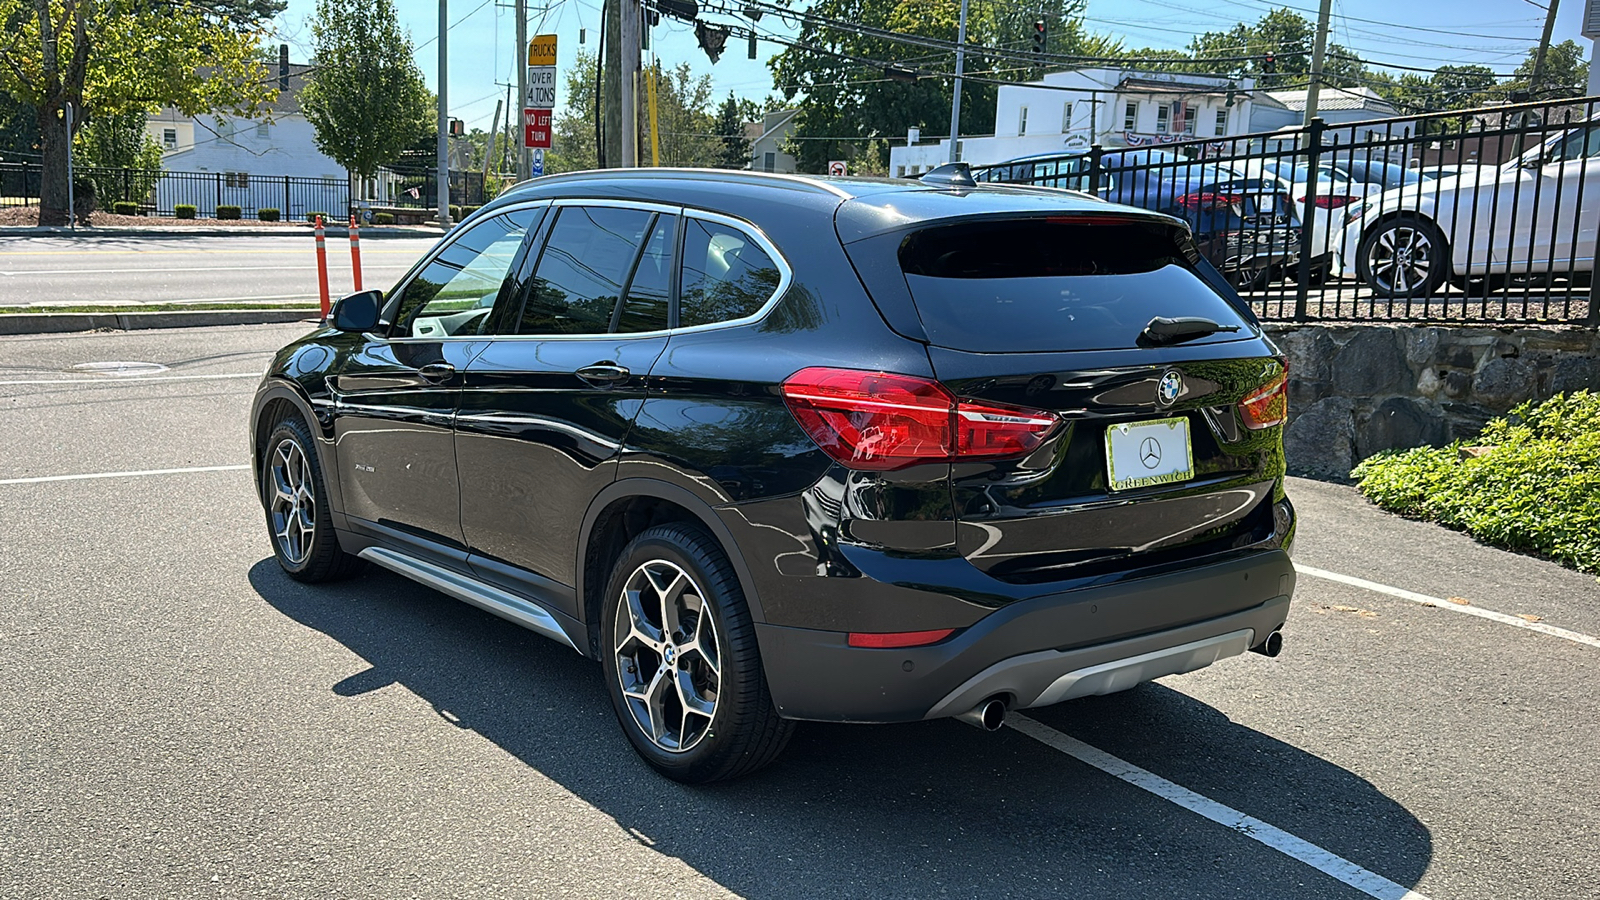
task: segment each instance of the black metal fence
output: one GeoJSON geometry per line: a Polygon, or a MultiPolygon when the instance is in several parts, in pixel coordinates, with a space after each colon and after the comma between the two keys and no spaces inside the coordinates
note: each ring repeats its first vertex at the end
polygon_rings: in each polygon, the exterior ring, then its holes
{"type": "MultiPolygon", "coordinates": [[[[352,205],[351,185],[345,178],[315,178],[235,172],[205,172],[79,167],[74,172],[77,182],[91,184],[96,208],[110,213],[118,202],[136,204],[140,215],[172,218],[178,205],[193,205],[199,218],[215,218],[217,206],[238,206],[244,219],[255,219],[261,209],[277,209],[283,220],[302,220],[310,213],[323,213],[338,219],[348,214],[352,205]]],[[[371,184],[370,205],[428,210],[437,208],[437,170],[382,170],[371,184]]],[[[0,206],[38,206],[41,188],[41,168],[36,162],[0,163],[0,206]]],[[[451,171],[450,178],[451,204],[477,206],[487,201],[483,173],[451,171]]]]}
{"type": "Polygon", "coordinates": [[[1600,326],[1600,286],[1592,276],[1600,227],[1600,97],[1558,102],[1510,105],[1333,125],[1318,119],[1303,129],[1121,149],[1093,146],[1086,152],[1011,161],[977,170],[979,180],[1052,186],[1092,192],[1109,200],[1170,213],[1189,221],[1203,253],[1224,272],[1264,319],[1455,321],[1479,323],[1567,323],[1600,326]]]}

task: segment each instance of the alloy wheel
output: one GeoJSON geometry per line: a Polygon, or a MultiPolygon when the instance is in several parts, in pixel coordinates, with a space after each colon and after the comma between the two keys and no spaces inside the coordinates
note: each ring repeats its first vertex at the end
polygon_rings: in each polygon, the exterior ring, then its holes
{"type": "Polygon", "coordinates": [[[682,568],[671,561],[656,559],[639,566],[627,579],[617,609],[614,625],[614,649],[621,692],[636,724],[657,747],[675,754],[691,750],[709,734],[717,706],[721,677],[721,664],[715,624],[699,584],[682,568]]]}
{"type": "Polygon", "coordinates": [[[1407,225],[1396,225],[1381,233],[1368,249],[1367,264],[1374,285],[1386,293],[1405,295],[1427,282],[1433,262],[1433,243],[1422,229],[1407,225]]]}
{"type": "Polygon", "coordinates": [[[283,439],[274,449],[269,462],[269,472],[272,490],[269,506],[273,533],[280,552],[290,565],[299,566],[309,557],[315,538],[316,504],[310,463],[299,443],[291,439],[283,439]]]}

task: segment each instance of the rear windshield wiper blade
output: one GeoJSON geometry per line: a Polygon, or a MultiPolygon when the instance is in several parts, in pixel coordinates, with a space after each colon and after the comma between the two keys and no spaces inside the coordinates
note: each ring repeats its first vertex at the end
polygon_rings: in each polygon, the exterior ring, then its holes
{"type": "Polygon", "coordinates": [[[1238,332],[1241,327],[1234,325],[1222,325],[1210,319],[1202,317],[1182,317],[1172,318],[1159,316],[1151,319],[1139,336],[1144,340],[1156,344],[1170,344],[1223,332],[1238,332]]]}

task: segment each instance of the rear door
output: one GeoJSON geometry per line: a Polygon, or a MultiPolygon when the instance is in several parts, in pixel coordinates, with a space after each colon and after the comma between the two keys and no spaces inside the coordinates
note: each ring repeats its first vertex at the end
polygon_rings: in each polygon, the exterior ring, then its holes
{"type": "Polygon", "coordinates": [[[1249,545],[1273,535],[1272,503],[1282,486],[1281,436],[1276,426],[1249,427],[1240,402],[1267,389],[1280,412],[1284,368],[1237,300],[1200,261],[1182,231],[1156,221],[1099,216],[1067,217],[940,225],[906,236],[899,247],[900,261],[930,343],[929,354],[936,374],[956,395],[1058,414],[1063,423],[1043,448],[1018,461],[953,464],[952,471],[959,549],[975,566],[997,577],[1026,583],[1118,573],[1249,545]],[[1141,333],[1155,317],[1203,317],[1230,329],[1165,347],[1141,333]]]}
{"type": "Polygon", "coordinates": [[[485,577],[514,589],[531,575],[567,586],[575,584],[574,566],[579,526],[592,498],[615,477],[617,455],[643,399],[646,376],[666,345],[675,251],[682,219],[675,208],[638,204],[559,201],[539,252],[528,255],[520,308],[467,370],[455,441],[460,470],[462,527],[474,567],[485,577]]]}

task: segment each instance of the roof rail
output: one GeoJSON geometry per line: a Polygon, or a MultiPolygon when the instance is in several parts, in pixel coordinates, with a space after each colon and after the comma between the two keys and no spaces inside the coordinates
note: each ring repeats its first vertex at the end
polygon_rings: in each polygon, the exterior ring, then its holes
{"type": "Polygon", "coordinates": [[[970,165],[965,162],[954,162],[939,166],[923,174],[919,179],[924,184],[943,186],[959,188],[977,188],[977,183],[972,175],[970,165]]]}

